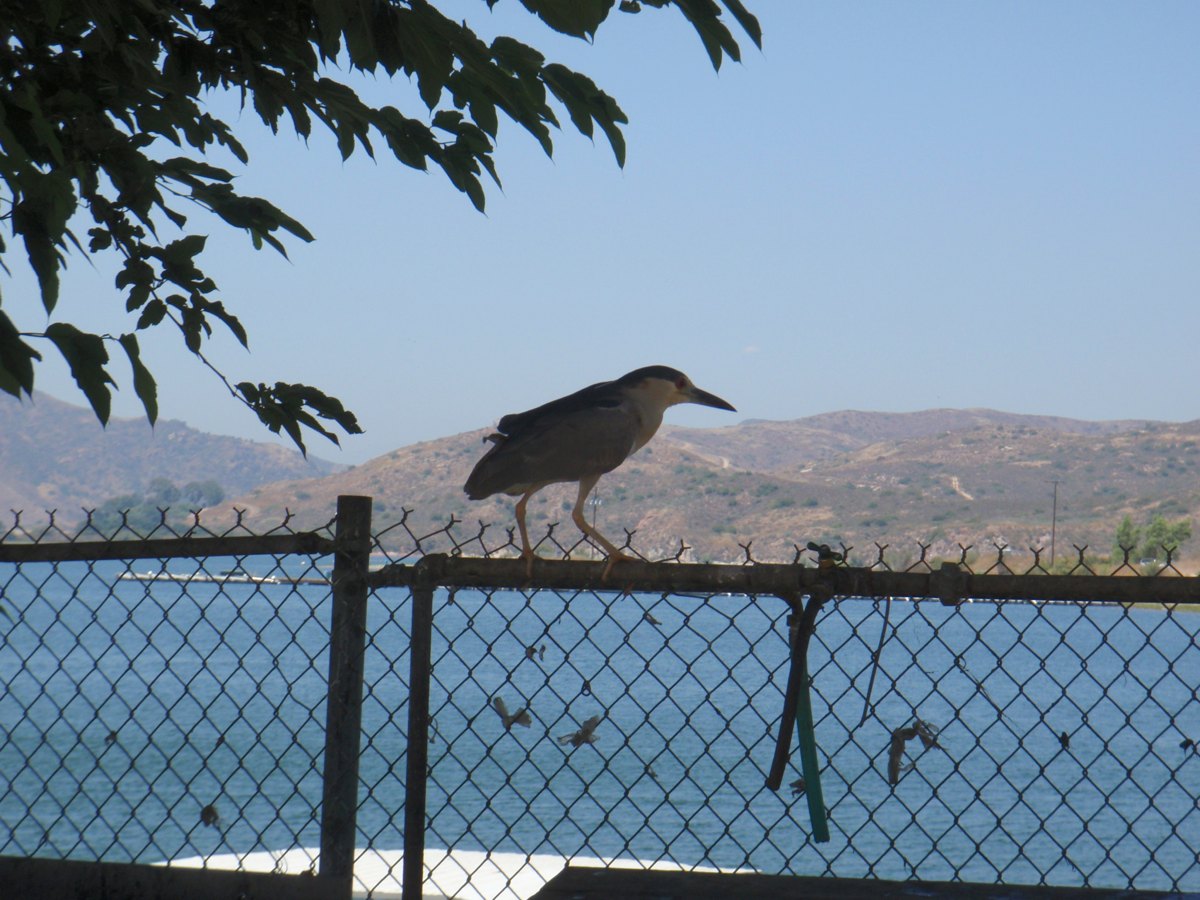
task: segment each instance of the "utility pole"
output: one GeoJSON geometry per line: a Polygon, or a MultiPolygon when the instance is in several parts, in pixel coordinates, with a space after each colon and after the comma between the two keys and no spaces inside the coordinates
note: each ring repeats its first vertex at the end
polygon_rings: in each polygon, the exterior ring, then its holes
{"type": "Polygon", "coordinates": [[[1050,564],[1053,569],[1055,558],[1056,525],[1057,511],[1057,491],[1059,479],[1050,479],[1053,487],[1052,523],[1050,564]]]}

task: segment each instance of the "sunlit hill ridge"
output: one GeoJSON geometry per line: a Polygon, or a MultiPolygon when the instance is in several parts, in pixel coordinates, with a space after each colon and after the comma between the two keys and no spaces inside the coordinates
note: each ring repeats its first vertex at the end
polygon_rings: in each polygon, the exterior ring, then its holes
{"type": "MultiPolygon", "coordinates": [[[[1139,525],[1161,515],[1170,521],[1200,518],[1200,421],[1178,424],[1141,421],[1092,422],[979,410],[934,410],[911,413],[834,412],[789,422],[751,421],[713,431],[667,427],[645,448],[600,482],[593,512],[598,529],[617,539],[632,530],[634,546],[651,557],[674,555],[683,541],[696,559],[745,560],[747,543],[755,560],[789,560],[809,540],[852,546],[859,561],[877,558],[876,544],[889,545],[887,560],[902,563],[919,554],[918,541],[931,546],[931,554],[959,558],[959,544],[993,551],[998,544],[1019,555],[1032,547],[1050,547],[1052,526],[1059,558],[1078,555],[1073,544],[1107,556],[1119,523],[1127,514],[1139,525]]],[[[377,521],[394,521],[408,511],[409,529],[421,535],[456,519],[458,531],[469,536],[486,523],[488,547],[503,543],[512,524],[512,498],[496,497],[473,504],[461,492],[466,475],[485,448],[482,430],[404,447],[349,470],[323,478],[259,487],[237,500],[257,521],[278,521],[287,509],[302,523],[326,521],[340,492],[374,496],[377,521]]],[[[537,536],[556,522],[555,537],[569,545],[579,538],[569,516],[575,487],[560,484],[535,495],[529,506],[530,531],[537,536]]]]}
{"type": "MultiPolygon", "coordinates": [[[[852,547],[852,561],[873,562],[884,545],[888,563],[906,566],[927,544],[930,557],[959,558],[963,546],[994,556],[998,545],[1007,547],[1017,566],[1030,564],[1029,547],[1050,548],[1053,526],[1058,561],[1110,553],[1118,525],[1127,514],[1139,526],[1155,518],[1200,521],[1200,420],[1181,424],[1136,420],[1097,422],[991,411],[942,409],[908,413],[833,412],[792,421],[750,421],[709,431],[665,426],[649,445],[601,481],[590,513],[599,529],[621,543],[630,530],[634,547],[651,558],[676,555],[682,542],[690,549],[684,558],[723,561],[755,560],[788,562],[810,540],[852,547]]],[[[243,522],[256,530],[274,527],[288,515],[292,528],[318,527],[331,519],[338,494],[372,495],[377,530],[406,517],[398,535],[434,533],[455,519],[458,536],[483,535],[487,548],[505,545],[513,526],[511,497],[468,502],[461,485],[484,449],[485,429],[407,446],[347,469],[265,443],[205,434],[177,422],[160,423],[152,432],[141,420],[115,420],[103,431],[87,410],[41,396],[34,405],[0,401],[0,504],[29,516],[54,508],[59,522],[80,520],[80,510],[143,494],[156,478],[173,482],[214,481],[222,485],[223,503],[202,513],[202,522],[218,528],[240,510],[243,522]]],[[[554,537],[567,547],[580,539],[568,515],[575,487],[560,484],[535,495],[528,508],[534,540],[555,524],[554,537]]],[[[1200,556],[1200,538],[1186,541],[1176,556],[1188,567],[1200,556]]],[[[446,543],[432,540],[427,549],[447,549],[446,543]]]]}

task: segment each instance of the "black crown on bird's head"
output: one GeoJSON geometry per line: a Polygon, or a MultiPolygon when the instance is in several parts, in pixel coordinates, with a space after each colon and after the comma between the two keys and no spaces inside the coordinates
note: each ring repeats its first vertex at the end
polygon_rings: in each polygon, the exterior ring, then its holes
{"type": "Polygon", "coordinates": [[[616,384],[627,385],[634,384],[651,378],[674,382],[680,379],[686,379],[684,373],[674,368],[663,365],[651,365],[634,370],[616,380],[616,384]]]}

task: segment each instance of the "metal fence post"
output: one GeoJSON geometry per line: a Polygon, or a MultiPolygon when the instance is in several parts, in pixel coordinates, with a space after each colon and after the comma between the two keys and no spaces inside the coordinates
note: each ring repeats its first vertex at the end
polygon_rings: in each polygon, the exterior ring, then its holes
{"type": "Polygon", "coordinates": [[[346,878],[346,899],[351,895],[355,844],[368,590],[367,577],[371,545],[371,497],[339,496],[337,505],[336,546],[332,582],[332,602],[319,874],[346,878]]]}
{"type": "Polygon", "coordinates": [[[428,571],[430,561],[428,557],[417,564],[417,578],[411,589],[413,602],[410,653],[410,666],[407,764],[406,769],[402,885],[401,900],[421,900],[423,885],[430,702],[434,579],[428,571]]]}

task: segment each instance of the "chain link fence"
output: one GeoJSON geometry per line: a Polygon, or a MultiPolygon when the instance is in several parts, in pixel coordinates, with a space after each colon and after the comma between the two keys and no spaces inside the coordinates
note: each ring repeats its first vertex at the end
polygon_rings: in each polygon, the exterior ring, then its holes
{"type": "MultiPolygon", "coordinates": [[[[101,535],[88,523],[67,533],[52,520],[36,530],[23,526],[19,514],[0,534],[0,544],[11,559],[42,556],[40,561],[0,562],[0,854],[138,862],[200,860],[222,853],[318,846],[330,609],[329,571],[318,557],[301,553],[178,556],[212,547],[256,549],[305,543],[285,525],[268,535],[252,535],[238,524],[217,534],[198,525],[170,526],[165,511],[161,523],[141,533],[125,527],[116,535],[101,535]],[[103,558],[126,552],[130,558],[103,558]]],[[[313,853],[303,867],[316,867],[313,853]]]]}
{"type": "Polygon", "coordinates": [[[1100,572],[1080,548],[1073,575],[1046,575],[1039,551],[1017,572],[1004,548],[965,549],[946,566],[918,545],[902,567],[883,546],[848,566],[821,550],[801,549],[780,564],[755,560],[747,543],[743,565],[691,566],[682,543],[667,567],[620,562],[602,582],[602,566],[558,561],[594,558],[592,548],[547,534],[531,578],[513,556],[513,536],[451,521],[430,533],[414,532],[409,515],[373,531],[370,572],[364,572],[361,679],[350,834],[330,836],[329,752],[346,723],[330,728],[338,668],[332,590],[336,528],[298,536],[284,522],[255,553],[246,528],[170,527],[166,514],[149,533],[100,536],[91,530],[0,528],[0,855],[241,867],[290,872],[323,871],[338,840],[350,848],[357,894],[460,897],[527,898],[568,861],[832,876],[1200,890],[1196,835],[1200,833],[1200,651],[1197,580],[1166,562],[1146,578],[1127,560],[1100,572]],[[819,767],[815,780],[792,749],[778,791],[768,788],[792,678],[801,611],[813,619],[804,663],[819,767]],[[818,841],[813,796],[821,797],[830,839],[818,841]]]}

